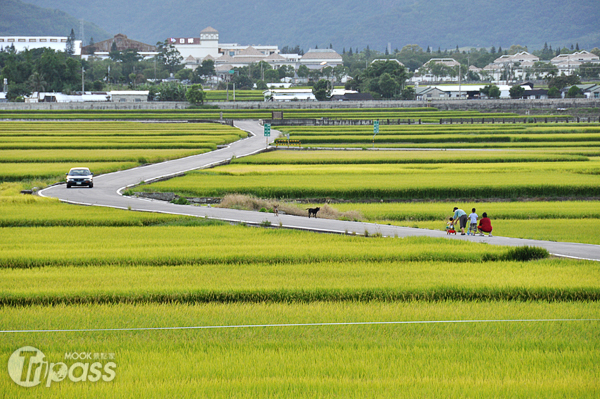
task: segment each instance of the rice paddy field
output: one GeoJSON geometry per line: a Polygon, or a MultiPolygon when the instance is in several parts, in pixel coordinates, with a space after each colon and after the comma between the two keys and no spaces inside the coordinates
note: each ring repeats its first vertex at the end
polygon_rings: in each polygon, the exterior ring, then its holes
{"type": "Polygon", "coordinates": [[[575,149],[588,146],[596,148],[600,148],[600,125],[596,123],[592,124],[551,124],[496,124],[474,125],[468,124],[438,125],[434,124],[420,125],[382,125],[375,136],[372,126],[336,126],[313,127],[301,126],[280,128],[284,133],[289,135],[289,139],[300,141],[303,147],[368,148],[426,148],[449,149],[465,148],[482,149],[516,149],[571,148],[575,149]]]}
{"type": "Polygon", "coordinates": [[[226,144],[246,136],[246,133],[232,127],[217,124],[147,123],[121,121],[123,122],[0,122],[0,182],[20,182],[25,180],[47,182],[60,181],[71,166],[85,163],[95,174],[100,174],[202,153],[216,149],[218,145],[226,144]]]}
{"type": "MultiPolygon", "coordinates": [[[[600,393],[600,272],[597,262],[552,258],[543,250],[501,247],[457,240],[314,234],[309,232],[243,226],[203,219],[64,204],[52,199],[18,194],[21,189],[62,177],[69,163],[85,164],[107,171],[198,153],[245,135],[227,126],[173,123],[99,122],[2,122],[0,158],[0,274],[0,363],[6,365],[15,350],[30,345],[43,352],[48,362],[62,362],[75,371],[60,381],[28,388],[18,386],[5,371],[0,372],[0,391],[3,397],[118,398],[209,397],[213,398],[332,397],[369,398],[425,397],[596,398],[600,393]],[[114,379],[82,380],[86,363],[114,362],[114,379]],[[68,353],[98,354],[98,360],[72,360],[68,353]],[[80,143],[81,147],[73,152],[70,143],[80,143]]],[[[553,146],[495,149],[491,151],[276,151],[234,160],[231,164],[135,189],[149,191],[169,191],[196,196],[244,193],[267,198],[307,201],[299,206],[335,199],[329,206],[359,212],[364,220],[442,229],[454,205],[489,213],[496,234],[598,244],[598,148],[592,138],[578,146],[553,146]]],[[[428,135],[465,135],[469,132],[451,130],[428,135]]],[[[583,131],[563,134],[583,135],[595,133],[583,131]]]]}

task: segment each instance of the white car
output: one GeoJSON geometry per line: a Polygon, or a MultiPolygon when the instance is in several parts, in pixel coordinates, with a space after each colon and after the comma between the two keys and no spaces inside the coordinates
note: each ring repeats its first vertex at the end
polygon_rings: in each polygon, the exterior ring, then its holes
{"type": "Polygon", "coordinates": [[[93,187],[93,175],[87,167],[76,167],[71,169],[66,175],[66,184],[67,188],[74,186],[87,186],[91,188],[93,187]]]}

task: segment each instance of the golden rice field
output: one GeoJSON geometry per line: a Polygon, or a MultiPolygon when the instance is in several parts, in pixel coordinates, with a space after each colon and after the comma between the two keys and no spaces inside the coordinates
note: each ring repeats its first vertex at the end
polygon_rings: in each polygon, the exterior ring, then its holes
{"type": "MultiPolygon", "coordinates": [[[[544,251],[442,239],[313,234],[309,232],[251,227],[203,219],[63,204],[55,200],[18,194],[23,187],[59,180],[72,163],[91,165],[96,174],[197,153],[246,135],[227,126],[174,123],[98,122],[3,122],[0,156],[0,363],[6,365],[11,354],[20,347],[33,346],[43,351],[49,362],[76,363],[65,356],[72,352],[110,353],[116,365],[114,381],[65,381],[31,388],[20,387],[2,370],[0,388],[5,397],[130,398],[146,397],[285,398],[341,397],[362,398],[432,397],[593,398],[600,392],[598,373],[600,346],[600,276],[596,262],[552,258],[544,251]],[[51,332],[12,332],[8,330],[64,330],[51,332]],[[63,331],[83,329],[120,329],[109,331],[63,331]]],[[[358,211],[365,220],[442,229],[454,205],[490,214],[496,235],[598,243],[600,149],[590,141],[538,142],[541,148],[478,151],[277,151],[236,160],[231,164],[134,189],[169,191],[197,196],[242,192],[268,198],[341,199],[331,207],[358,211]]],[[[470,135],[453,127],[444,132],[432,130],[420,137],[470,135]]],[[[595,132],[574,130],[564,135],[586,139],[595,132]]],[[[506,135],[485,126],[485,138],[506,135]]],[[[564,133],[549,131],[522,133],[538,137],[564,133]]],[[[507,146],[528,142],[497,142],[507,146]]]]}
{"type": "MultiPolygon", "coordinates": [[[[188,196],[222,196],[228,193],[252,194],[264,198],[325,198],[355,200],[380,200],[447,199],[462,198],[485,199],[493,198],[510,199],[522,197],[587,197],[600,195],[600,158],[590,157],[588,161],[560,162],[466,163],[373,164],[367,163],[349,165],[345,164],[315,165],[311,164],[269,165],[233,164],[209,170],[190,172],[184,177],[140,187],[142,191],[178,192],[188,196]]],[[[473,158],[477,154],[467,154],[473,158]]]]}
{"type": "Polygon", "coordinates": [[[537,124],[439,125],[432,124],[420,125],[381,125],[378,133],[374,134],[373,126],[299,126],[281,127],[281,131],[289,136],[289,140],[296,140],[301,142],[302,147],[371,148],[525,148],[557,148],[591,146],[597,149],[600,145],[600,125],[596,123],[562,124],[537,124]]]}
{"type": "Polygon", "coordinates": [[[218,145],[226,144],[247,136],[246,133],[232,127],[219,124],[171,123],[146,123],[121,121],[122,122],[0,122],[0,182],[39,181],[37,185],[61,180],[64,175],[74,163],[85,163],[96,175],[130,168],[144,164],[164,161],[202,153],[216,149],[218,145]]]}

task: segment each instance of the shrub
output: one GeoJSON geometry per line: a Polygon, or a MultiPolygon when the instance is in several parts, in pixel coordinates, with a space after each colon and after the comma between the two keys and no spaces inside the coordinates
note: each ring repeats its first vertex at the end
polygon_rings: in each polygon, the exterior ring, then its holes
{"type": "Polygon", "coordinates": [[[527,261],[548,258],[550,254],[545,248],[529,246],[518,246],[510,249],[504,256],[505,260],[516,261],[527,261]]]}
{"type": "Polygon", "coordinates": [[[171,201],[171,203],[181,205],[188,205],[191,203],[186,199],[188,198],[183,197],[179,197],[171,201]]]}

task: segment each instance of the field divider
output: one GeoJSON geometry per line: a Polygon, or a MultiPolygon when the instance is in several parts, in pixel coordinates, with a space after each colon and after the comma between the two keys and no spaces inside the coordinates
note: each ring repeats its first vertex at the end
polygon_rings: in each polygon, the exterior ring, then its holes
{"type": "Polygon", "coordinates": [[[600,319],[500,319],[496,320],[431,320],[409,321],[385,321],[363,322],[334,322],[310,323],[259,324],[226,325],[212,326],[147,327],[117,328],[79,329],[57,329],[35,330],[0,330],[0,334],[17,333],[50,333],[73,332],[110,332],[133,331],[152,331],[185,330],[220,329],[264,328],[310,327],[335,326],[358,326],[381,325],[402,325],[425,324],[465,324],[488,323],[538,323],[542,322],[546,323],[555,322],[598,322],[600,319]]]}

